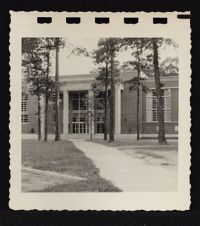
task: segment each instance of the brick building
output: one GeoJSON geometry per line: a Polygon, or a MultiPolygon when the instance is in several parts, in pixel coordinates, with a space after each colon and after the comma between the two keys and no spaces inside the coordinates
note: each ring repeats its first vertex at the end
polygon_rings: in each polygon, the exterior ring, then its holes
{"type": "MultiPolygon", "coordinates": [[[[59,105],[60,111],[60,131],[63,137],[67,137],[74,134],[89,134],[89,121],[87,112],[90,110],[86,104],[86,99],[89,93],[91,97],[92,93],[90,90],[91,83],[94,81],[96,74],[84,74],[80,75],[59,76],[62,84],[61,88],[59,105]]],[[[124,83],[123,85],[115,85],[115,134],[136,134],[136,91],[130,91],[128,83],[124,83]]],[[[162,92],[163,109],[164,113],[166,134],[173,136],[177,136],[178,132],[178,76],[168,76],[166,77],[161,77],[161,81],[164,85],[162,92]]],[[[154,77],[150,77],[145,80],[145,82],[149,89],[149,93],[144,93],[140,90],[140,115],[139,119],[140,125],[140,132],[142,136],[153,136],[157,134],[158,125],[157,122],[157,116],[154,77]]],[[[37,133],[37,98],[28,94],[24,94],[22,97],[22,114],[21,118],[22,124],[22,134],[37,133]]],[[[95,134],[99,134],[103,133],[104,112],[103,107],[94,104],[95,108],[95,116],[92,127],[92,132],[95,134]]],[[[48,130],[49,134],[53,134],[55,130],[55,110],[54,101],[49,101],[48,130]]],[[[44,100],[41,101],[42,108],[42,112],[41,116],[42,120],[42,134],[44,130],[44,100]]],[[[130,73],[124,73],[120,76],[125,80],[129,79],[134,76],[130,73]]],[[[98,103],[102,101],[103,97],[100,95],[97,99],[98,103]]]]}

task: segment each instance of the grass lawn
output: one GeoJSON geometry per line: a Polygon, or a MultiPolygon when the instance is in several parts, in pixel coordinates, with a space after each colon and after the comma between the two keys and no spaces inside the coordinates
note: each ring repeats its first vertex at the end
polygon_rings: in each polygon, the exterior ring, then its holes
{"type": "Polygon", "coordinates": [[[46,142],[33,140],[22,140],[22,166],[25,167],[54,172],[63,173],[69,174],[69,175],[81,177],[87,179],[84,181],[73,181],[70,183],[65,184],[65,183],[52,186],[46,188],[41,191],[50,192],[85,192],[83,191],[92,192],[99,191],[104,192],[121,191],[112,184],[112,183],[104,179],[99,176],[99,171],[92,162],[92,161],[85,156],[83,152],[78,149],[69,141],[61,141],[57,142],[51,141],[46,142]]]}

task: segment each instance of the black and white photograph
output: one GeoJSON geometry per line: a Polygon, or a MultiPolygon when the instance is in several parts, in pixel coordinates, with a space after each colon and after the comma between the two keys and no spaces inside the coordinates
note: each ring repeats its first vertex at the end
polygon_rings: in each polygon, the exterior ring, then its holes
{"type": "Polygon", "coordinates": [[[37,12],[15,12],[11,11],[10,53],[11,97],[10,127],[11,131],[10,142],[11,173],[10,204],[14,209],[66,210],[134,210],[138,209],[151,210],[185,210],[189,208],[190,202],[190,78],[190,28],[188,22],[178,21],[176,12],[163,14],[168,18],[169,23],[165,26],[161,24],[153,24],[153,17],[164,15],[149,13],[105,13],[110,19],[110,24],[95,24],[95,13],[52,13],[52,22],[40,24],[36,22],[39,16],[50,15],[37,12]],[[140,24],[128,24],[122,19],[135,16],[139,18],[140,24]],[[79,24],[67,23],[66,17],[77,17],[81,18],[79,24]]]}
{"type": "Polygon", "coordinates": [[[178,44],[175,40],[167,38],[107,38],[70,40],[66,38],[22,38],[22,102],[21,106],[22,140],[22,192],[118,192],[131,191],[177,191],[178,167],[178,92],[179,86],[178,53],[178,44]]]}

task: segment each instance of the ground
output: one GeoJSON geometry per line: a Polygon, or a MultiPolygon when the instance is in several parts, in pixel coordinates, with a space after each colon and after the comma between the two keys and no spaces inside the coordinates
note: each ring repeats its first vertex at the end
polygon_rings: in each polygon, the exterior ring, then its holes
{"type": "Polygon", "coordinates": [[[142,140],[138,141],[127,139],[118,139],[114,142],[110,143],[97,139],[92,140],[92,142],[81,139],[71,139],[71,141],[62,141],[58,142],[50,141],[46,143],[32,140],[23,140],[22,145],[22,191],[49,191],[53,192],[83,191],[177,191],[178,149],[177,140],[168,141],[168,145],[158,145],[157,140],[142,140]]]}
{"type": "Polygon", "coordinates": [[[177,191],[178,187],[178,170],[177,166],[178,154],[178,149],[177,140],[168,141],[168,145],[158,145],[157,139],[149,140],[142,140],[138,141],[129,139],[120,138],[111,143],[100,140],[87,141],[79,140],[72,140],[76,147],[83,151],[86,156],[91,159],[100,171],[100,175],[104,178],[113,182],[113,184],[123,191],[130,192],[150,192],[154,191],[161,192],[167,191],[165,192],[177,191]]]}
{"type": "Polygon", "coordinates": [[[110,147],[114,147],[122,151],[132,157],[135,158],[135,157],[143,159],[147,164],[152,164],[156,165],[165,166],[169,169],[177,170],[178,164],[178,141],[177,139],[173,139],[166,141],[169,143],[166,145],[159,145],[157,139],[140,139],[139,141],[135,140],[127,139],[115,139],[115,142],[109,142],[98,139],[94,139],[91,141],[110,147]]]}
{"type": "Polygon", "coordinates": [[[92,162],[92,161],[85,156],[83,152],[82,152],[74,146],[72,142],[68,141],[64,141],[56,142],[52,141],[44,142],[39,142],[35,140],[23,140],[22,143],[22,191],[39,191],[60,192],[67,191],[65,192],[82,191],[121,191],[112,184],[112,183],[104,179],[99,176],[99,171],[92,162]]]}

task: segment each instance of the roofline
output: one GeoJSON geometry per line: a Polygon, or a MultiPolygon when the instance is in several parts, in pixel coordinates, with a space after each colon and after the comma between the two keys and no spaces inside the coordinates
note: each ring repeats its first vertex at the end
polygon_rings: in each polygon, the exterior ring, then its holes
{"type": "MultiPolygon", "coordinates": [[[[98,76],[98,73],[90,73],[92,74],[88,73],[90,74],[81,74],[65,75],[60,75],[59,78],[60,81],[76,81],[91,80],[96,79],[94,78],[98,76]]],[[[170,79],[174,80],[178,80],[179,76],[160,76],[161,80],[166,80],[170,79]]],[[[151,77],[149,77],[145,80],[147,81],[151,81],[155,79],[153,76],[151,77]]],[[[126,74],[127,72],[122,73],[120,74],[126,74]]],[[[52,79],[54,79],[54,76],[51,76],[52,79]]]]}

